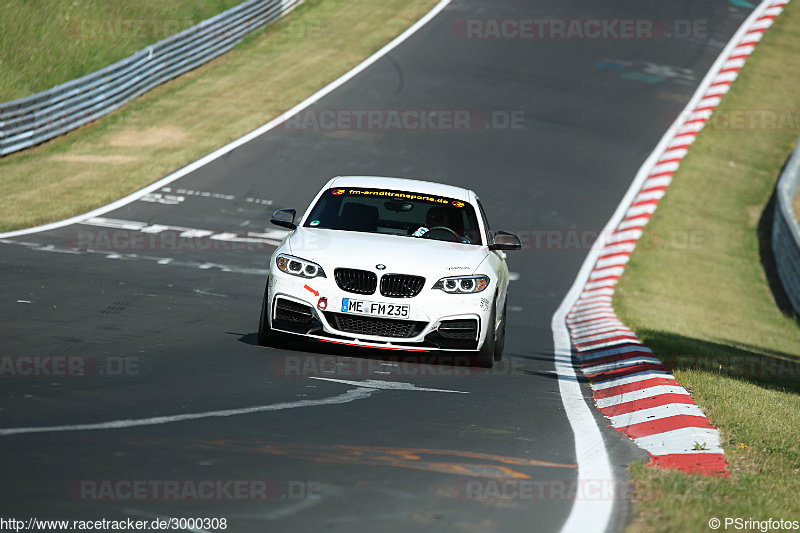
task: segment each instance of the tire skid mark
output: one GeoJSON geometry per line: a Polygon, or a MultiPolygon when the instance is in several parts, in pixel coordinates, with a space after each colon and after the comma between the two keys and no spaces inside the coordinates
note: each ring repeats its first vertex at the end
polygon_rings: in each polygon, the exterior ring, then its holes
{"type": "Polygon", "coordinates": [[[241,453],[250,456],[254,453],[284,456],[302,460],[338,464],[377,466],[386,466],[451,474],[461,476],[500,479],[531,479],[531,475],[511,467],[533,467],[567,469],[577,469],[577,464],[560,463],[461,450],[350,445],[337,445],[282,443],[268,441],[234,440],[207,440],[171,441],[127,438],[126,443],[147,447],[154,446],[158,447],[169,446],[188,450],[225,451],[241,453]]]}

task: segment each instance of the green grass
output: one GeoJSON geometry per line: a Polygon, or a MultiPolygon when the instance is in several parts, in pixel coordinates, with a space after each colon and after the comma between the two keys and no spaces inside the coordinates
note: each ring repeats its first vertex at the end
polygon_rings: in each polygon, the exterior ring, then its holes
{"type": "Polygon", "coordinates": [[[169,0],[139,0],[131,2],[99,0],[42,0],[30,1],[8,0],[0,4],[3,14],[0,18],[0,102],[26,96],[90,73],[122,59],[155,42],[196,24],[242,2],[244,0],[169,0]]]}
{"type": "Polygon", "coordinates": [[[307,0],[285,19],[250,37],[231,52],[152,91],[105,118],[39,146],[0,159],[0,231],[23,228],[76,215],[111,202],[163,177],[171,172],[259,127],[340,76],[413,24],[436,4],[436,0],[307,0]]]}
{"type": "MultiPolygon", "coordinates": [[[[774,185],[799,133],[794,129],[751,129],[746,126],[704,128],[681,166],[632,257],[613,300],[618,315],[670,367],[720,432],[731,470],[729,478],[711,478],[633,465],[632,474],[639,494],[629,531],[708,531],[709,518],[800,519],[800,362],[800,326],[794,313],[788,310],[775,275],[769,240],[772,218],[774,185]]],[[[800,102],[800,5],[792,3],[759,45],[717,111],[718,117],[753,110],[798,110],[800,102]]]]}

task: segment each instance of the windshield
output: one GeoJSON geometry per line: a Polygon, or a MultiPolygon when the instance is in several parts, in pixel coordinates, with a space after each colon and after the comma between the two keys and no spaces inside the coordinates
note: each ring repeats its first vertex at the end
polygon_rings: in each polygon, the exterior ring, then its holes
{"type": "Polygon", "coordinates": [[[304,223],[305,227],[388,234],[472,244],[481,244],[480,232],[474,208],[468,203],[455,199],[409,192],[378,189],[354,188],[335,188],[324,191],[304,223]]]}

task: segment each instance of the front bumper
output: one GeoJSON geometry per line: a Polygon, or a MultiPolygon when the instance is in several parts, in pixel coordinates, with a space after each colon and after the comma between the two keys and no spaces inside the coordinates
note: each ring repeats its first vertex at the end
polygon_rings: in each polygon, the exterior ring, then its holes
{"type": "Polygon", "coordinates": [[[421,292],[413,298],[389,298],[379,294],[361,295],[344,291],[330,278],[307,279],[289,275],[272,269],[269,279],[269,313],[270,325],[274,330],[329,342],[375,348],[402,350],[434,350],[473,351],[481,348],[490,316],[493,283],[484,291],[474,294],[449,294],[431,287],[436,280],[427,280],[421,292]],[[344,298],[365,300],[389,305],[409,304],[408,318],[387,318],[341,311],[344,298]]]}

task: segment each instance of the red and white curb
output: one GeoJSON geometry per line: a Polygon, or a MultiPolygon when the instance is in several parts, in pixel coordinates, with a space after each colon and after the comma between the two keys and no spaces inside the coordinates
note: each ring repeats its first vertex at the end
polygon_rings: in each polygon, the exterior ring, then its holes
{"type": "Polygon", "coordinates": [[[639,340],[637,336],[619,320],[612,307],[612,296],[633,250],[689,148],[737,76],[749,55],[789,0],[767,0],[758,7],[733,39],[707,75],[691,102],[671,127],[654,153],[640,170],[640,185],[625,197],[629,199],[618,223],[605,230],[594,250],[596,259],[577,299],[567,315],[566,320],[576,357],[585,375],[591,380],[595,404],[617,429],[650,454],[652,465],[709,475],[729,475],[719,434],[689,394],[660,362],[657,356],[639,340]]]}

